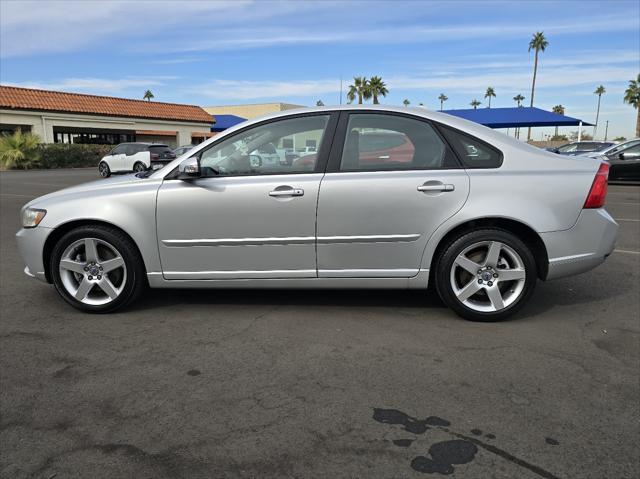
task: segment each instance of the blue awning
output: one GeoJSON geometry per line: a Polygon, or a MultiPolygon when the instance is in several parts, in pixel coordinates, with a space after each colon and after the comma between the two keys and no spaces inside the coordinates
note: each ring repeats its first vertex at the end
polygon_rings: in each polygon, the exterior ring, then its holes
{"type": "Polygon", "coordinates": [[[235,115],[227,114],[223,114],[219,115],[217,114],[213,114],[216,121],[212,127],[211,131],[218,132],[225,130],[245,121],[247,119],[235,115]]]}
{"type": "MultiPolygon", "coordinates": [[[[514,107],[510,108],[489,108],[446,110],[442,112],[448,114],[479,123],[491,128],[536,127],[575,126],[579,126],[581,120],[547,111],[533,107],[514,107]]],[[[593,124],[583,121],[582,126],[593,126],[593,124]]]]}

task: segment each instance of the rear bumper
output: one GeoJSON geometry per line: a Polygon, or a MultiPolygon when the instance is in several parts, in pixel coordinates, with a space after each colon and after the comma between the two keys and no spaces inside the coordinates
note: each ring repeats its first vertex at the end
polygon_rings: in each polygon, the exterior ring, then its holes
{"type": "Polygon", "coordinates": [[[540,235],[546,247],[549,260],[548,272],[545,279],[549,280],[582,273],[590,270],[601,264],[614,249],[618,233],[618,225],[604,208],[598,209],[583,209],[575,225],[570,229],[563,231],[544,233],[540,235]]]}

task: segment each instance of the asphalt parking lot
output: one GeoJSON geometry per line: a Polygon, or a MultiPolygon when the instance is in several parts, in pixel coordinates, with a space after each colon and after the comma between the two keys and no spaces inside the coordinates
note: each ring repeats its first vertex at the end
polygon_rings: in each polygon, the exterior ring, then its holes
{"type": "Polygon", "coordinates": [[[19,227],[18,209],[31,198],[97,177],[94,170],[0,172],[0,427],[0,477],[14,478],[314,477],[410,478],[421,477],[510,478],[636,478],[640,473],[638,446],[640,438],[640,186],[610,186],[607,208],[622,226],[616,250],[603,266],[580,276],[539,284],[531,304],[513,321],[494,324],[469,323],[456,317],[432,294],[412,291],[150,291],[125,313],[89,316],[71,309],[51,287],[24,276],[14,237],[19,227]]]}

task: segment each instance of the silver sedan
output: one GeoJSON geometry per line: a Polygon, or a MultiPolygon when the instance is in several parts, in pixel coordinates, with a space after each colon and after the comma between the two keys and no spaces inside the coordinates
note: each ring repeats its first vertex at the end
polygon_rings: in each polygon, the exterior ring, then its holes
{"type": "Polygon", "coordinates": [[[551,154],[474,123],[428,110],[374,106],[301,109],[245,122],[195,147],[186,158],[179,158],[161,170],[102,180],[62,190],[30,201],[22,210],[23,228],[16,234],[27,274],[55,285],[63,300],[86,312],[109,312],[128,305],[148,286],[155,288],[405,288],[424,290],[432,282],[444,302],[463,318],[482,321],[502,320],[515,313],[532,297],[536,282],[584,272],[602,263],[614,248],[618,226],[604,208],[608,167],[606,162],[551,154]],[[316,149],[314,153],[267,162],[259,161],[250,153],[270,144],[278,151],[316,149]]]}

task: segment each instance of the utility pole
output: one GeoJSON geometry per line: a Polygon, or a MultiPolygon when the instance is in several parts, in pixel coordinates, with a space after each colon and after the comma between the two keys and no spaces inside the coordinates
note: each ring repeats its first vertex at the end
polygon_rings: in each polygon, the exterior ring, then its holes
{"type": "Polygon", "coordinates": [[[342,105],[342,93],[343,83],[342,76],[340,76],[340,95],[339,104],[342,105]]]}
{"type": "Polygon", "coordinates": [[[609,122],[607,119],[606,123],[604,139],[604,141],[607,141],[608,128],[608,124],[609,122]]]}

